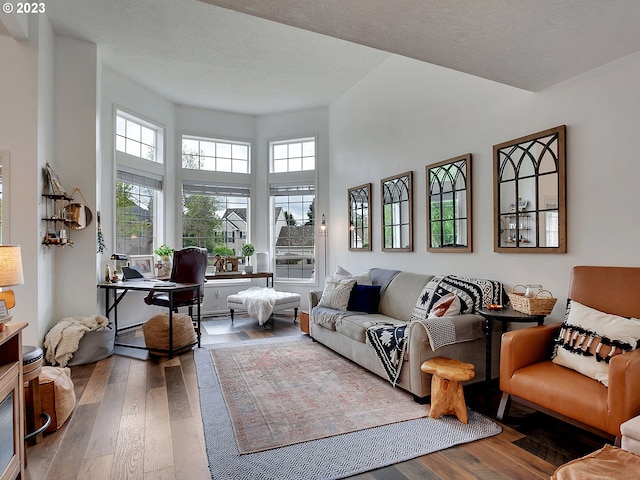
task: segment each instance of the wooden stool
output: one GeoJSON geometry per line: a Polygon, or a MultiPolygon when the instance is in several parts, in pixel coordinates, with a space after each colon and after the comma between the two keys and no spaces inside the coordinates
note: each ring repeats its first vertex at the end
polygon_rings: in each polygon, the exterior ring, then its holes
{"type": "Polygon", "coordinates": [[[25,443],[34,440],[34,444],[40,442],[43,437],[43,433],[50,423],[50,416],[41,410],[41,402],[39,376],[42,370],[43,360],[43,349],[33,346],[22,346],[23,360],[23,379],[25,384],[28,384],[28,388],[25,388],[25,402],[26,416],[25,443]],[[45,420],[43,424],[42,419],[45,420]]]}
{"type": "Polygon", "coordinates": [[[463,423],[468,424],[468,416],[461,382],[469,380],[475,376],[474,365],[467,363],[444,357],[435,357],[424,362],[421,366],[421,370],[432,375],[431,392],[431,407],[429,415],[430,418],[439,418],[443,415],[454,414],[463,423]]]}

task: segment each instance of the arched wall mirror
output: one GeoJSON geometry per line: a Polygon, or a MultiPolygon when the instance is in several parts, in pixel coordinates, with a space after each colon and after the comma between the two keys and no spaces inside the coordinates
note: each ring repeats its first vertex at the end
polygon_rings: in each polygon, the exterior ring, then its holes
{"type": "Polygon", "coordinates": [[[496,168],[494,172],[494,230],[495,244],[494,251],[506,253],[566,253],[566,191],[565,156],[566,145],[565,136],[565,125],[520,138],[494,146],[494,160],[496,168]]]}
{"type": "Polygon", "coordinates": [[[371,208],[370,204],[371,200],[371,183],[370,183],[348,189],[349,221],[349,250],[354,251],[371,251],[371,225],[370,214],[371,208]]]}
{"type": "Polygon", "coordinates": [[[426,166],[427,198],[427,250],[431,252],[472,252],[472,206],[471,175],[471,153],[426,166]]]}
{"type": "Polygon", "coordinates": [[[386,178],[381,180],[382,224],[382,250],[392,252],[413,252],[412,201],[412,172],[410,171],[398,175],[386,178]]]}

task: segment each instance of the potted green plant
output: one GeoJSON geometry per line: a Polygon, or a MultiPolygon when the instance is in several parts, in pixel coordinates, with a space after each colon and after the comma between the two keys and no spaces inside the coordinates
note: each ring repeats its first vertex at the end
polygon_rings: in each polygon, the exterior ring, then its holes
{"type": "Polygon", "coordinates": [[[171,262],[171,257],[174,252],[174,248],[170,247],[165,244],[163,244],[154,250],[154,253],[160,257],[161,257],[163,263],[161,276],[170,276],[172,267],[171,262]]]}
{"type": "Polygon", "coordinates": [[[253,271],[253,266],[250,265],[250,258],[255,252],[255,248],[251,243],[247,243],[242,246],[241,252],[244,258],[245,256],[247,260],[247,262],[245,266],[245,272],[248,273],[252,273],[253,271]]]}

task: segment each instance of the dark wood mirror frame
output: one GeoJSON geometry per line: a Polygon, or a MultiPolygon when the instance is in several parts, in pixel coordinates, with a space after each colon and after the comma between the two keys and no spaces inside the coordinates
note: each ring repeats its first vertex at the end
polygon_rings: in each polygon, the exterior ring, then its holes
{"type": "Polygon", "coordinates": [[[401,174],[381,179],[381,197],[382,237],[382,251],[391,252],[413,252],[413,213],[412,182],[413,172],[409,171],[401,174]],[[396,215],[392,210],[393,206],[396,210],[396,215]]]}
{"type": "Polygon", "coordinates": [[[426,166],[427,202],[427,252],[446,252],[467,253],[472,252],[472,204],[471,171],[471,153],[426,166]]]}
{"type": "Polygon", "coordinates": [[[348,189],[348,206],[349,210],[348,214],[349,222],[349,244],[348,246],[350,251],[371,251],[372,247],[371,220],[371,183],[367,183],[359,186],[353,187],[348,189]]]}
{"type": "Polygon", "coordinates": [[[556,127],[494,146],[494,251],[504,253],[567,253],[566,189],[566,126],[556,127]]]}

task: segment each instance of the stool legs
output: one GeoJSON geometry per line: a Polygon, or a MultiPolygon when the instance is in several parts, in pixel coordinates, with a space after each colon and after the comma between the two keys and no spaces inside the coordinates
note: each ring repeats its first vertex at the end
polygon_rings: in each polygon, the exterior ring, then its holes
{"type": "Polygon", "coordinates": [[[433,374],[431,386],[431,407],[429,415],[430,418],[439,418],[443,415],[453,414],[464,424],[468,424],[468,415],[462,385],[459,381],[449,380],[433,374]]]}
{"type": "MultiPolygon", "coordinates": [[[[28,382],[29,388],[29,395],[26,395],[25,400],[25,405],[27,412],[30,412],[30,415],[25,415],[26,421],[26,432],[35,432],[42,426],[41,409],[41,401],[39,377],[35,377],[28,382]]],[[[43,433],[39,432],[33,439],[26,443],[39,443],[43,438],[43,433]]]]}

